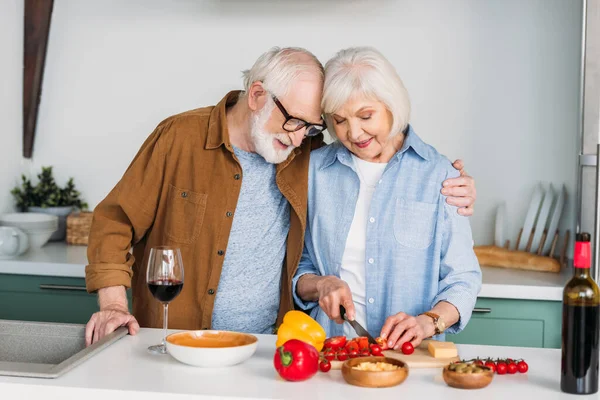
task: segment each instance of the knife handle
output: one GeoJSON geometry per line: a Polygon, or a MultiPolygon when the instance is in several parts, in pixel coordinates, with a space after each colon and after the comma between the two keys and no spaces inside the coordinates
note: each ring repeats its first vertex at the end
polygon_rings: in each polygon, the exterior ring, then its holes
{"type": "Polygon", "coordinates": [[[346,311],[343,305],[340,304],[340,315],[342,319],[343,320],[347,320],[346,317],[346,311]]]}

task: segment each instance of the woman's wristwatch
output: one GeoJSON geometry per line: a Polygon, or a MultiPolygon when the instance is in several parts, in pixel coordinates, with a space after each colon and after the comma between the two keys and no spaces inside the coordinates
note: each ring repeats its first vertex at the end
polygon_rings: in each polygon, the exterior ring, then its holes
{"type": "Polygon", "coordinates": [[[419,315],[425,315],[431,318],[432,318],[434,324],[435,330],[435,335],[438,335],[444,332],[446,328],[446,325],[442,318],[439,315],[432,312],[425,312],[419,315]]]}

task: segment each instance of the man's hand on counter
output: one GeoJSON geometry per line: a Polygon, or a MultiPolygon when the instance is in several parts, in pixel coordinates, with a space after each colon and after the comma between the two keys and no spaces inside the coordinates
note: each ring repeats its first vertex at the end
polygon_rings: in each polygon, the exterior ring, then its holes
{"type": "Polygon", "coordinates": [[[140,327],[134,316],[129,313],[125,288],[122,286],[111,287],[103,288],[98,291],[98,299],[100,308],[99,312],[93,314],[86,326],[85,338],[86,342],[86,346],[93,344],[123,325],[127,327],[130,335],[136,335],[139,331],[140,327]]]}

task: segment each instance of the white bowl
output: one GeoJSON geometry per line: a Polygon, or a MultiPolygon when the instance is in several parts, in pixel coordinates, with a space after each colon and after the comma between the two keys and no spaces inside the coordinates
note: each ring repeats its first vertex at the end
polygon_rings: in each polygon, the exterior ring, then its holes
{"type": "Polygon", "coordinates": [[[40,213],[9,213],[0,216],[0,222],[14,223],[35,224],[37,225],[40,224],[44,225],[49,223],[53,223],[54,221],[58,221],[58,217],[53,215],[46,214],[40,213]]]}
{"type": "Polygon", "coordinates": [[[167,351],[172,357],[181,362],[190,365],[200,367],[226,367],[235,365],[243,362],[250,358],[256,351],[258,343],[258,339],[254,336],[249,334],[226,331],[204,330],[197,331],[187,331],[175,333],[167,336],[166,341],[167,351]]]}
{"type": "Polygon", "coordinates": [[[29,239],[30,248],[34,250],[43,247],[49,240],[52,235],[55,231],[56,230],[36,231],[25,231],[29,239]]]}
{"type": "Polygon", "coordinates": [[[28,233],[52,230],[54,231],[58,230],[59,220],[57,216],[38,213],[12,213],[8,214],[0,215],[0,225],[16,227],[28,233]]]}

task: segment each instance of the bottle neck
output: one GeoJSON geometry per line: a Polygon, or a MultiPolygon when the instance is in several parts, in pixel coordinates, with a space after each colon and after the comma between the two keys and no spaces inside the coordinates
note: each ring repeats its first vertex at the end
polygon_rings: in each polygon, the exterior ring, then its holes
{"type": "Polygon", "coordinates": [[[589,268],[575,267],[574,270],[574,277],[583,278],[590,276],[590,270],[589,268]]]}
{"type": "Polygon", "coordinates": [[[591,245],[589,241],[579,241],[575,243],[574,260],[573,264],[575,272],[575,276],[589,275],[589,270],[591,263],[591,245]]]}

